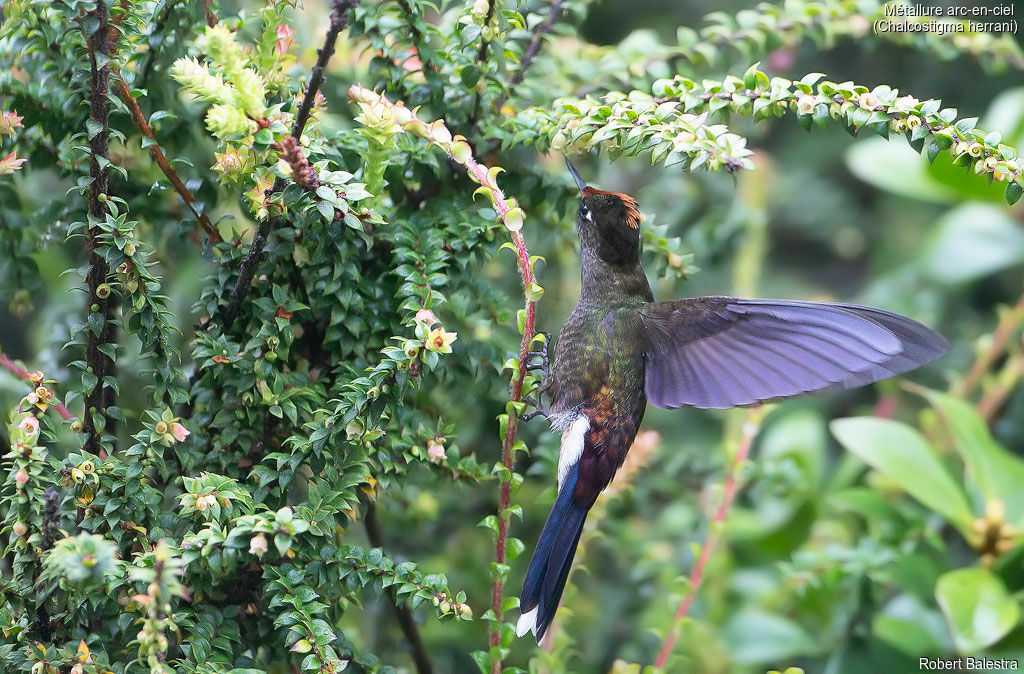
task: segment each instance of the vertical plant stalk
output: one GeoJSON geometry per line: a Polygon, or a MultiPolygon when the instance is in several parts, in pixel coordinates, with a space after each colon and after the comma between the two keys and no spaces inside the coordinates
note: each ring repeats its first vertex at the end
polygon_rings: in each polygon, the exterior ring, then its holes
{"type": "Polygon", "coordinates": [[[555,24],[561,17],[563,0],[553,0],[550,6],[547,17],[533,29],[531,39],[517,69],[510,78],[505,90],[498,98],[495,103],[495,108],[500,110],[509,97],[511,89],[521,83],[525,77],[526,72],[530,67],[540,50],[541,44],[544,36],[551,32],[555,24]]]}
{"type": "Polygon", "coordinates": [[[87,315],[97,314],[101,317],[102,325],[98,335],[92,328],[92,321],[87,321],[86,363],[89,370],[97,378],[96,385],[85,395],[84,431],[87,435],[85,450],[95,454],[100,454],[102,433],[111,431],[112,421],[106,411],[114,402],[114,389],[106,385],[105,378],[114,375],[114,360],[100,350],[101,345],[113,343],[116,336],[113,316],[115,299],[108,286],[102,293],[99,288],[105,285],[110,272],[109,265],[97,250],[99,230],[92,222],[105,220],[107,210],[104,201],[109,188],[109,91],[111,40],[112,31],[108,30],[109,14],[105,0],[98,0],[95,9],[90,15],[98,21],[98,27],[88,39],[88,49],[90,60],[90,120],[89,138],[91,183],[89,187],[88,210],[91,221],[87,229],[87,246],[89,253],[87,315]]]}
{"type": "MultiPolygon", "coordinates": [[[[516,250],[518,265],[524,290],[525,321],[520,348],[518,374],[513,383],[510,399],[514,402],[522,402],[524,383],[527,371],[525,365],[535,331],[536,309],[533,290],[537,285],[530,263],[528,250],[523,235],[517,230],[509,233],[516,250]]],[[[495,549],[495,560],[499,566],[507,564],[507,545],[510,520],[508,512],[511,500],[511,481],[502,480],[500,485],[498,515],[498,530],[495,549]]],[[[492,609],[496,619],[495,628],[491,630],[489,642],[491,647],[500,646],[500,628],[503,617],[503,577],[495,573],[492,589],[492,609]]],[[[515,444],[519,416],[510,414],[502,447],[502,465],[511,473],[514,469],[513,448],[515,444]]],[[[518,208],[510,205],[502,191],[494,185],[492,189],[494,206],[502,220],[507,223],[509,214],[518,208]]],[[[482,184],[486,185],[490,172],[469,156],[465,162],[466,169],[482,184]]],[[[501,674],[501,661],[497,658],[491,665],[492,674],[501,674]]]]}
{"type": "Polygon", "coordinates": [[[702,546],[700,554],[689,577],[689,588],[687,594],[681,601],[675,614],[672,627],[667,633],[655,662],[655,667],[663,669],[677,641],[677,631],[679,623],[685,618],[702,582],[704,569],[720,538],[725,519],[732,505],[739,485],[737,475],[739,468],[747,459],[753,440],[759,430],[763,409],[759,407],[747,410],[746,420],[743,424],[737,450],[726,478],[722,502],[717,509],[707,537],[702,546]]]}
{"type": "MultiPolygon", "coordinates": [[[[507,198],[497,184],[496,178],[501,169],[497,167],[487,168],[476,161],[472,155],[472,149],[462,136],[453,136],[442,120],[427,123],[417,118],[416,114],[400,103],[392,103],[387,98],[360,85],[353,85],[349,90],[349,98],[361,106],[366,121],[373,119],[375,124],[392,124],[405,131],[426,139],[446,152],[452,160],[464,166],[470,178],[481,186],[478,190],[488,197],[510,236],[515,252],[524,292],[524,316],[518,373],[512,385],[511,402],[521,403],[526,374],[525,361],[534,336],[536,317],[535,303],[542,290],[536,282],[525,241],[521,233],[524,216],[515,199],[507,198]]],[[[508,511],[511,499],[511,483],[503,479],[499,492],[498,533],[496,538],[495,559],[499,566],[506,564],[509,523],[508,511]]],[[[500,645],[500,629],[502,618],[503,579],[501,573],[495,573],[492,588],[492,605],[496,626],[490,633],[489,642],[492,647],[500,645]]],[[[510,413],[502,446],[501,465],[510,472],[514,469],[513,449],[515,442],[518,418],[510,413]]],[[[502,662],[497,658],[491,665],[493,673],[500,674],[502,662]]]]}
{"type": "Polygon", "coordinates": [[[972,365],[964,379],[952,390],[954,394],[961,397],[968,397],[977,386],[996,360],[1005,350],[1014,332],[1024,321],[1024,294],[1022,294],[1015,305],[1002,316],[992,335],[990,344],[983,351],[972,365]]]}
{"type": "MultiPolygon", "coordinates": [[[[301,143],[301,137],[310,116],[316,96],[325,79],[325,69],[334,52],[338,35],[348,24],[348,10],[355,6],[357,0],[332,0],[330,22],[323,46],[318,51],[318,58],[311,72],[311,76],[291,130],[291,136],[301,143]]],[[[251,288],[251,283],[257,267],[262,259],[266,243],[273,229],[278,223],[278,219],[269,217],[258,226],[249,250],[240,267],[236,283],[221,314],[221,326],[226,329],[237,318],[241,307],[251,288]]],[[[269,191],[273,193],[283,190],[287,183],[285,179],[278,177],[269,191]]],[[[212,325],[212,320],[206,326],[212,325]]]]}
{"type": "MultiPolygon", "coordinates": [[[[418,674],[432,674],[433,666],[410,609],[406,606],[397,604],[393,595],[391,603],[396,619],[412,650],[412,655],[418,674]]],[[[374,548],[384,548],[383,530],[380,523],[375,503],[371,497],[366,499],[366,510],[363,520],[369,542],[374,548]]]]}
{"type": "MultiPolygon", "coordinates": [[[[16,376],[31,384],[35,387],[40,386],[44,378],[42,373],[30,373],[19,366],[2,352],[0,352],[0,365],[16,376]]],[[[60,402],[49,403],[65,421],[70,421],[73,417],[69,410],[60,402]]]]}

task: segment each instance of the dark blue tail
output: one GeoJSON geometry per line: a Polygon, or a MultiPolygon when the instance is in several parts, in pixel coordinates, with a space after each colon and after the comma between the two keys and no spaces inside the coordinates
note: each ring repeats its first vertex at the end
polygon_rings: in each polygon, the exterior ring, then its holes
{"type": "Polygon", "coordinates": [[[521,636],[532,630],[539,644],[555,614],[571,568],[572,562],[589,508],[576,502],[573,495],[578,476],[578,464],[570,470],[561,486],[557,499],[542,531],[524,581],[520,599],[521,616],[517,626],[517,634],[521,636]]]}

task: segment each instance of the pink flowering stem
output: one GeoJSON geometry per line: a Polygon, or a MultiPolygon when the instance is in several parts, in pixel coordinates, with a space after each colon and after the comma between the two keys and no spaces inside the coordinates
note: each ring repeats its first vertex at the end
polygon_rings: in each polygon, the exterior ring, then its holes
{"type": "Polygon", "coordinates": [[[749,410],[742,432],[737,451],[728,473],[724,487],[723,499],[716,512],[707,537],[702,545],[699,557],[689,577],[689,591],[681,601],[675,614],[672,628],[668,631],[656,660],[655,667],[660,669],[664,668],[677,640],[677,632],[676,627],[686,615],[701,585],[705,566],[714,550],[720,536],[723,523],[732,504],[738,487],[737,474],[738,468],[747,459],[753,440],[759,428],[759,424],[755,419],[759,418],[760,408],[749,410]]]}
{"type": "MultiPolygon", "coordinates": [[[[16,376],[35,385],[30,373],[23,369],[15,363],[0,351],[0,366],[2,366],[16,376]]],[[[56,402],[51,405],[66,422],[74,418],[63,404],[56,402]]]]}

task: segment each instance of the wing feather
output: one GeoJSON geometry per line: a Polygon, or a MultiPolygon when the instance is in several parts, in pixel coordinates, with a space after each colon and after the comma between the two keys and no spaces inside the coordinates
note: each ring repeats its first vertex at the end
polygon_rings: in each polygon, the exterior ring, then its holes
{"type": "Polygon", "coordinates": [[[929,363],[944,354],[950,345],[940,334],[913,320],[890,312],[856,305],[772,300],[747,300],[725,297],[706,297],[650,304],[644,314],[642,329],[646,343],[646,392],[649,402],[660,407],[692,406],[721,409],[788,397],[806,392],[848,388],[872,383],[929,363]]]}

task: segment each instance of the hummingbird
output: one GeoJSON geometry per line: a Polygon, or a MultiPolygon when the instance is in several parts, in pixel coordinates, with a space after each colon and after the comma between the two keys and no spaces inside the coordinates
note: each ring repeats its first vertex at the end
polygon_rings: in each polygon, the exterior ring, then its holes
{"type": "Polygon", "coordinates": [[[575,226],[580,240],[582,286],[579,300],[559,332],[550,364],[545,343],[538,368],[545,370],[539,390],[550,397],[547,410],[536,400],[537,411],[523,418],[543,414],[561,435],[557,474],[558,493],[531,558],[521,592],[517,636],[532,632],[540,644],[558,608],[588,511],[622,464],[638,430],[648,403],[661,408],[724,409],[789,398],[803,393],[861,387],[927,364],[948,352],[949,342],[935,331],[907,317],[879,309],[849,304],[710,296],[656,302],[640,262],[642,215],[634,198],[626,194],[599,190],[585,184],[567,158],[568,168],[581,193],[575,226]]]}

